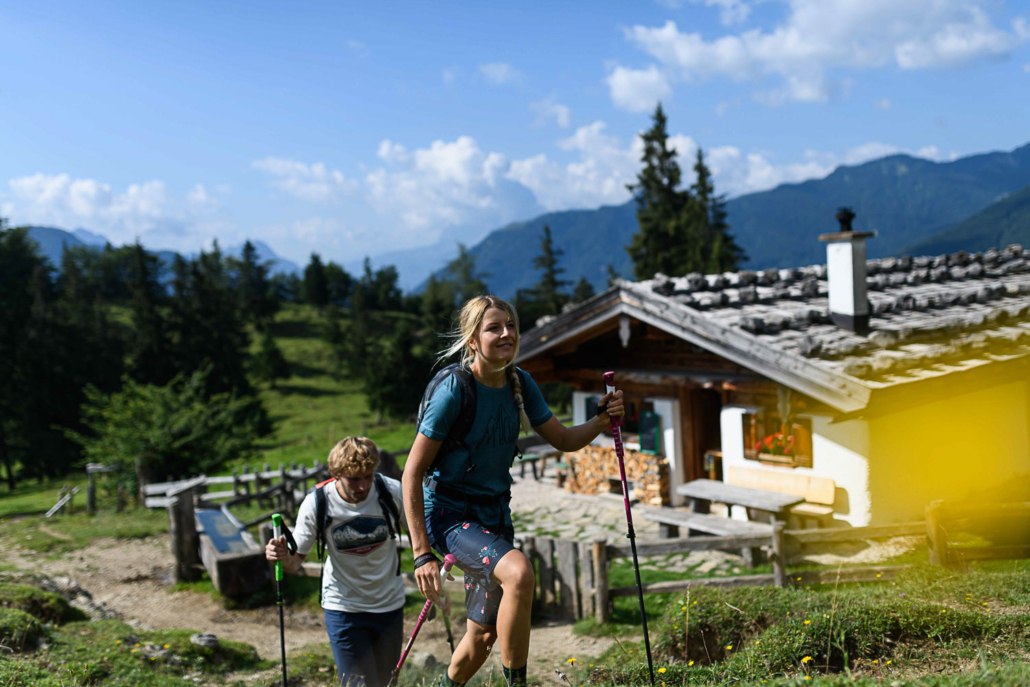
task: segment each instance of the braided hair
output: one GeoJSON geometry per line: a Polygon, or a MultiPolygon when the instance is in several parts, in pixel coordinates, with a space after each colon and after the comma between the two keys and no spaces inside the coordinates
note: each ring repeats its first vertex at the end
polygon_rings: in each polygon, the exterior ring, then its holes
{"type": "Polygon", "coordinates": [[[491,295],[481,295],[471,299],[464,304],[459,313],[457,325],[451,335],[452,342],[439,354],[438,361],[442,362],[456,354],[461,353],[461,364],[466,367],[470,367],[476,355],[468,344],[475,339],[487,310],[491,308],[496,308],[506,312],[514,324],[515,340],[512,359],[505,367],[505,374],[513,393],[514,399],[519,411],[521,429],[527,433],[532,431],[529,419],[525,411],[523,393],[520,378],[516,371],[515,364],[519,350],[519,322],[516,310],[510,303],[491,295]]]}

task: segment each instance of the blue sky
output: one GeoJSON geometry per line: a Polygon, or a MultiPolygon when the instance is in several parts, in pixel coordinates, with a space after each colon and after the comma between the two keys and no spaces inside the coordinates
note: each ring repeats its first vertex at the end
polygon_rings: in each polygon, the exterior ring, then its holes
{"type": "Polygon", "coordinates": [[[314,251],[339,262],[444,240],[473,242],[498,226],[548,211],[626,202],[625,185],[639,169],[637,134],[648,126],[656,100],[664,102],[676,148],[690,157],[699,144],[709,157],[718,190],[736,195],[827,174],[834,168],[901,151],[941,160],[988,150],[1009,150],[1030,141],[1030,3],[1012,0],[667,0],[649,3],[374,3],[6,2],[0,8],[4,48],[0,56],[0,215],[14,222],[94,230],[121,244],[139,238],[149,247],[192,251],[217,239],[224,245],[255,237],[300,264],[314,251]]]}

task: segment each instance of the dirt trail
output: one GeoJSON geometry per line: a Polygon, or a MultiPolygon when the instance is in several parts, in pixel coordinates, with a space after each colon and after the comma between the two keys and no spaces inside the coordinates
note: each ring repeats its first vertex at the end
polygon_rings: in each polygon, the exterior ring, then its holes
{"type": "MultiPolygon", "coordinates": [[[[94,600],[121,614],[125,620],[146,629],[193,629],[199,632],[210,632],[221,638],[245,642],[254,646],[262,657],[273,660],[279,657],[278,613],[275,606],[251,610],[227,610],[206,594],[185,591],[170,592],[169,585],[173,560],[165,537],[144,540],[98,540],[88,547],[53,561],[13,546],[0,538],[0,558],[8,564],[47,575],[69,577],[92,594],[94,600]]],[[[574,657],[580,660],[599,655],[611,645],[613,640],[574,636],[568,623],[533,626],[530,673],[541,678],[554,677],[554,669],[565,664],[566,659],[574,657]]],[[[327,643],[322,616],[306,609],[286,609],[286,630],[287,652],[295,651],[306,645],[327,643]]],[[[414,651],[429,651],[440,661],[448,661],[450,654],[442,622],[437,620],[423,626],[414,651]]],[[[500,671],[499,652],[495,651],[484,668],[500,671]]],[[[454,626],[457,641],[464,632],[464,626],[460,622],[454,626]]],[[[414,627],[414,617],[406,622],[406,637],[414,627]]]]}

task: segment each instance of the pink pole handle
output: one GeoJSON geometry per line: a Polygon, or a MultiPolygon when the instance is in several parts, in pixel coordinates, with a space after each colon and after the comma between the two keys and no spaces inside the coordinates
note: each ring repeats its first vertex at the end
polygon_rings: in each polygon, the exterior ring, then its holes
{"type": "MultiPolygon", "coordinates": [[[[619,418],[613,417],[611,418],[613,437],[620,470],[620,475],[623,491],[626,514],[629,532],[632,538],[633,532],[632,518],[630,504],[630,498],[628,490],[628,481],[626,475],[624,461],[624,453],[619,418]]],[[[603,379],[606,389],[606,393],[614,393],[616,389],[614,385],[614,372],[610,371],[603,374],[603,379]]]]}

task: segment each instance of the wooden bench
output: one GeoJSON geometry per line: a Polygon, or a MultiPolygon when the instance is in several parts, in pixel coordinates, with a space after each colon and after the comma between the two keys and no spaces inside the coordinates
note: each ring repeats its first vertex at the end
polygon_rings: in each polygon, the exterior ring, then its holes
{"type": "Polygon", "coordinates": [[[515,460],[515,464],[520,466],[520,478],[524,478],[526,465],[530,465],[534,481],[543,476],[546,470],[547,459],[551,457],[560,457],[564,454],[547,444],[540,444],[525,448],[521,457],[515,460]],[[538,461],[540,464],[540,470],[538,475],[537,466],[538,461]]]}
{"type": "Polygon", "coordinates": [[[800,529],[804,529],[807,522],[814,522],[817,528],[827,526],[833,518],[836,487],[834,480],[805,474],[733,466],[727,469],[725,480],[727,484],[755,488],[803,497],[806,501],[790,508],[789,515],[798,519],[800,529]]]}
{"type": "MultiPolygon", "coordinates": [[[[730,518],[704,513],[698,513],[679,509],[650,507],[645,509],[644,519],[660,523],[660,538],[678,537],[680,528],[686,528],[689,537],[697,533],[702,533],[720,536],[758,536],[769,535],[771,545],[772,525],[759,522],[735,520],[730,518]]],[[[748,567],[752,567],[758,563],[760,558],[760,549],[744,548],[740,551],[748,567]]]]}

